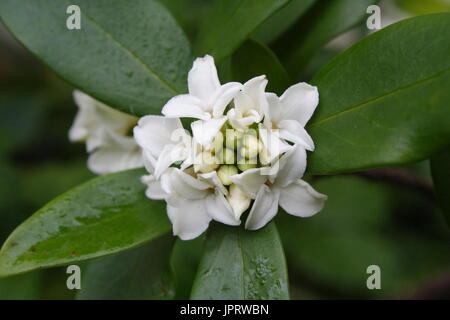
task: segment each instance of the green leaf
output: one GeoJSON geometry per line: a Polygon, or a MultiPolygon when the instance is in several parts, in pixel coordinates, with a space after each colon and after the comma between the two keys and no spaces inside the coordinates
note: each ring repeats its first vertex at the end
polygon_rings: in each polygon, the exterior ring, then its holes
{"type": "Polygon", "coordinates": [[[425,159],[438,150],[446,146],[450,140],[450,108],[448,108],[450,79],[450,13],[415,17],[390,26],[371,35],[337,57],[319,71],[311,82],[319,88],[320,102],[315,114],[307,128],[316,143],[317,149],[309,156],[309,172],[316,174],[329,174],[410,163],[425,159]]]}
{"type": "Polygon", "coordinates": [[[185,90],[186,75],[191,63],[189,44],[181,29],[163,6],[154,0],[135,0],[131,6],[127,1],[115,0],[79,0],[75,2],[81,8],[81,30],[67,30],[66,21],[70,15],[65,12],[74,1],[66,0],[38,0],[34,1],[22,0],[0,0],[1,19],[18,40],[60,76],[80,89],[114,107],[126,112],[137,115],[143,115],[151,113],[159,113],[164,103],[173,96],[185,90]]]}
{"type": "Polygon", "coordinates": [[[263,43],[270,43],[272,42],[287,30],[311,7],[316,0],[291,0],[287,5],[280,10],[274,14],[263,23],[253,32],[252,37],[263,43]]]}
{"type": "Polygon", "coordinates": [[[248,0],[244,1],[238,0],[216,0],[212,9],[210,15],[200,30],[194,52],[199,56],[206,54],[213,55],[217,63],[227,57],[245,41],[248,37],[261,23],[291,1],[289,0],[248,0]]]}
{"type": "Polygon", "coordinates": [[[446,150],[436,154],[431,157],[431,168],[432,174],[435,190],[438,200],[443,212],[448,225],[450,226],[450,164],[450,148],[446,149],[446,150]]]}
{"type": "Polygon", "coordinates": [[[175,299],[180,300],[189,300],[190,294],[198,266],[202,256],[204,240],[204,236],[200,236],[192,240],[186,241],[177,238],[172,251],[171,261],[171,265],[173,269],[176,283],[176,295],[175,299]]]}
{"type": "Polygon", "coordinates": [[[167,218],[163,201],[151,201],[144,195],[145,187],[140,181],[140,177],[145,173],[143,169],[136,169],[99,177],[79,186],[56,198],[38,211],[16,229],[5,242],[0,252],[0,277],[13,275],[41,268],[67,264],[103,256],[126,250],[153,239],[166,233],[170,230],[171,226],[167,218]]]}
{"type": "Polygon", "coordinates": [[[223,300],[234,299],[289,299],[287,275],[284,253],[275,224],[272,222],[262,229],[257,231],[247,231],[242,228],[225,226],[220,224],[211,226],[206,239],[205,251],[198,270],[191,297],[195,299],[219,299],[223,300]]]}
{"type": "Polygon", "coordinates": [[[120,300],[129,299],[150,300],[173,299],[175,295],[175,286],[169,262],[172,246],[175,239],[171,236],[165,236],[133,250],[92,261],[86,265],[86,271],[82,266],[82,280],[81,289],[77,295],[77,299],[86,300],[120,300]]]}
{"type": "Polygon", "coordinates": [[[195,39],[201,26],[201,22],[209,15],[210,8],[214,3],[214,1],[196,0],[157,0],[166,7],[182,28],[185,32],[189,38],[191,40],[195,39]]]}
{"type": "Polygon", "coordinates": [[[231,69],[233,80],[236,81],[245,82],[256,76],[265,74],[269,80],[267,88],[270,91],[280,94],[289,86],[290,82],[288,74],[274,53],[266,46],[259,43],[254,40],[247,40],[235,53],[232,57],[231,62],[231,69]]]}
{"type": "Polygon", "coordinates": [[[290,73],[294,78],[298,78],[304,71],[315,54],[326,44],[334,38],[362,21],[366,14],[367,7],[378,2],[380,0],[361,0],[357,1],[351,0],[319,0],[310,12],[285,34],[275,46],[280,46],[284,44],[279,51],[280,56],[285,63],[290,73]]]}

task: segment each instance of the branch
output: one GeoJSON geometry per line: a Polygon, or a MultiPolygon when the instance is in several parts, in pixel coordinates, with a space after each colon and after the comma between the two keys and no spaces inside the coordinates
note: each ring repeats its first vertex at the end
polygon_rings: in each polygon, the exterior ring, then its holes
{"type": "Polygon", "coordinates": [[[406,170],[401,168],[381,168],[372,170],[355,173],[355,174],[371,180],[378,181],[388,182],[393,184],[415,190],[423,194],[429,198],[433,200],[435,199],[434,190],[432,183],[423,179],[422,179],[406,170]]]}

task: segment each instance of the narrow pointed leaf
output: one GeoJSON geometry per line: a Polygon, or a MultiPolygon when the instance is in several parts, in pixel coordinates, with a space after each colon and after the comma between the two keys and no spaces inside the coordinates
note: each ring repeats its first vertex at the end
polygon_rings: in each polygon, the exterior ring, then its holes
{"type": "Polygon", "coordinates": [[[58,266],[103,256],[129,249],[169,232],[171,227],[166,215],[164,202],[150,200],[144,195],[145,187],[140,181],[140,176],[144,174],[144,170],[136,169],[98,177],[69,191],[53,200],[20,225],[9,237],[4,244],[0,252],[0,277],[12,275],[46,267],[58,266]]]}
{"type": "Polygon", "coordinates": [[[214,56],[216,63],[227,57],[244,42],[253,31],[263,22],[269,17],[291,1],[289,0],[248,0],[244,1],[238,0],[217,0],[214,5],[208,18],[205,22],[200,31],[196,45],[194,48],[197,55],[209,54],[214,56]]]}
{"type": "Polygon", "coordinates": [[[448,105],[450,96],[450,13],[442,13],[422,16],[402,21],[377,32],[358,43],[334,59],[317,74],[311,82],[319,88],[320,102],[315,114],[307,128],[314,140],[317,148],[309,157],[309,172],[316,174],[329,174],[410,163],[428,158],[432,154],[446,146],[450,140],[450,109],[448,105]]]}
{"type": "Polygon", "coordinates": [[[205,251],[199,267],[191,296],[194,299],[220,299],[224,300],[233,299],[247,300],[264,299],[289,299],[286,264],[283,250],[275,224],[272,222],[261,230],[255,231],[247,231],[241,228],[215,224],[208,232],[206,240],[205,251]]]}
{"type": "Polygon", "coordinates": [[[82,280],[81,289],[77,295],[77,299],[82,300],[125,300],[129,299],[148,300],[162,300],[173,299],[175,295],[175,285],[172,271],[169,264],[169,260],[174,238],[171,236],[166,236],[155,240],[140,247],[129,251],[98,259],[90,262],[82,267],[82,280]]]}
{"type": "Polygon", "coordinates": [[[164,103],[175,94],[185,90],[185,77],[191,61],[189,43],[181,29],[163,6],[154,0],[134,0],[131,6],[128,1],[114,0],[80,0],[75,2],[68,0],[0,0],[0,13],[2,20],[15,37],[61,77],[82,90],[114,107],[136,115],[143,115],[151,113],[159,113],[164,103]],[[68,30],[66,23],[71,14],[66,13],[68,7],[74,3],[80,7],[81,29],[68,30]]]}

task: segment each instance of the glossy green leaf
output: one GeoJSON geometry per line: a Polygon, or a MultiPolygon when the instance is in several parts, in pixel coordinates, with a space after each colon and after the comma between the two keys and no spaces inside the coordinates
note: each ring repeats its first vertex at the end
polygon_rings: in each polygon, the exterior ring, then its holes
{"type": "Polygon", "coordinates": [[[244,42],[253,31],[265,20],[284,6],[290,2],[290,0],[216,0],[209,16],[202,27],[198,36],[196,46],[194,47],[196,55],[200,55],[209,54],[214,56],[216,63],[227,57],[244,42]]]}
{"type": "Polygon", "coordinates": [[[67,30],[66,21],[70,15],[66,13],[68,6],[75,3],[69,0],[0,0],[0,13],[2,20],[19,41],[63,78],[77,87],[112,106],[135,115],[143,115],[151,113],[159,113],[164,103],[171,97],[185,90],[186,82],[186,75],[191,63],[189,44],[181,29],[163,6],[154,0],[135,0],[131,6],[127,1],[115,0],[80,0],[76,2],[81,11],[81,30],[67,30]]]}
{"type": "Polygon", "coordinates": [[[200,236],[192,240],[186,241],[177,238],[173,248],[170,262],[173,269],[176,285],[176,295],[175,299],[180,300],[185,300],[189,299],[196,272],[203,253],[204,236],[200,236]]]}
{"type": "Polygon", "coordinates": [[[191,40],[195,39],[198,33],[202,23],[209,14],[210,8],[214,3],[214,1],[196,0],[157,0],[166,7],[182,28],[191,40]]]}
{"type": "Polygon", "coordinates": [[[175,295],[175,285],[172,272],[169,264],[169,260],[174,239],[172,236],[164,236],[133,250],[92,261],[85,266],[81,267],[82,277],[81,290],[78,292],[77,299],[84,300],[122,300],[129,299],[150,300],[173,299],[175,295]]]}
{"type": "MultiPolygon", "coordinates": [[[[286,33],[280,41],[283,45],[278,52],[284,61],[290,73],[294,78],[298,78],[305,70],[314,55],[328,42],[340,34],[361,22],[367,16],[366,11],[369,6],[378,2],[380,0],[319,0],[311,11],[286,33]]],[[[276,46],[282,45],[277,42],[276,46]]]]}
{"type": "Polygon", "coordinates": [[[231,227],[217,224],[211,226],[206,239],[205,250],[194,284],[191,299],[220,299],[224,300],[233,299],[247,300],[264,299],[289,299],[287,275],[284,253],[275,224],[272,222],[262,229],[257,231],[247,231],[239,227],[231,227]]]}
{"type": "Polygon", "coordinates": [[[235,53],[232,57],[231,64],[231,69],[233,80],[236,81],[245,82],[256,76],[262,75],[266,75],[269,81],[266,90],[280,94],[289,86],[290,82],[288,74],[276,56],[268,47],[253,40],[247,40],[235,53]]]}
{"type": "Polygon", "coordinates": [[[427,158],[433,153],[447,145],[450,140],[450,109],[448,105],[450,96],[450,13],[421,16],[400,22],[377,32],[358,43],[334,59],[319,72],[311,82],[319,88],[320,102],[315,114],[307,127],[316,144],[316,150],[309,157],[309,172],[317,174],[329,174],[377,167],[410,163],[427,158]]]}
{"type": "Polygon", "coordinates": [[[169,232],[171,226],[167,218],[164,202],[150,200],[144,195],[145,187],[140,181],[140,177],[145,173],[142,169],[136,169],[99,177],[79,186],[56,198],[38,211],[18,227],[9,237],[4,244],[0,252],[0,277],[21,273],[45,267],[50,267],[95,258],[129,249],[169,232]]]}
{"type": "Polygon", "coordinates": [[[450,226],[450,149],[446,149],[446,150],[436,154],[431,157],[431,166],[432,174],[435,190],[438,200],[443,212],[448,225],[450,226]]]}
{"type": "Polygon", "coordinates": [[[291,27],[313,4],[316,0],[291,0],[288,4],[270,17],[263,23],[253,32],[252,37],[263,43],[271,43],[278,37],[291,27]]]}

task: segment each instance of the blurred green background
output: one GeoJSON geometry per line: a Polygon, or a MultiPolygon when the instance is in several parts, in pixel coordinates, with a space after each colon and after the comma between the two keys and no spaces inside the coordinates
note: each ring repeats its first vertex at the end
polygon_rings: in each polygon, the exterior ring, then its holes
{"type": "MultiPolygon", "coordinates": [[[[450,298],[450,231],[446,226],[433,198],[427,193],[381,181],[375,181],[356,175],[314,178],[314,188],[330,197],[322,213],[308,219],[298,219],[282,213],[277,218],[277,223],[284,245],[288,262],[292,299],[366,298],[374,299],[385,298],[450,298]],[[373,264],[381,266],[382,290],[368,290],[366,286],[366,267],[373,264]]],[[[67,133],[77,109],[72,100],[72,88],[57,77],[17,43],[4,28],[0,25],[0,244],[26,218],[54,197],[93,176],[87,169],[84,145],[68,143],[67,133]]],[[[0,299],[73,299],[76,293],[67,289],[65,268],[54,268],[0,280],[0,299]]],[[[183,268],[174,267],[177,278],[177,298],[188,298],[189,290],[201,252],[202,238],[187,242],[177,241],[172,263],[183,261],[183,268]]],[[[197,15],[206,15],[208,8],[205,1],[195,0],[180,2],[169,0],[160,0],[170,9],[192,40],[197,32],[197,15]]],[[[318,52],[307,73],[312,75],[324,62],[367,33],[364,27],[359,26],[318,52]]],[[[422,1],[398,1],[397,8],[411,15],[448,10],[448,2],[436,0],[422,1]]],[[[426,184],[432,184],[427,162],[401,168],[426,184]]]]}

